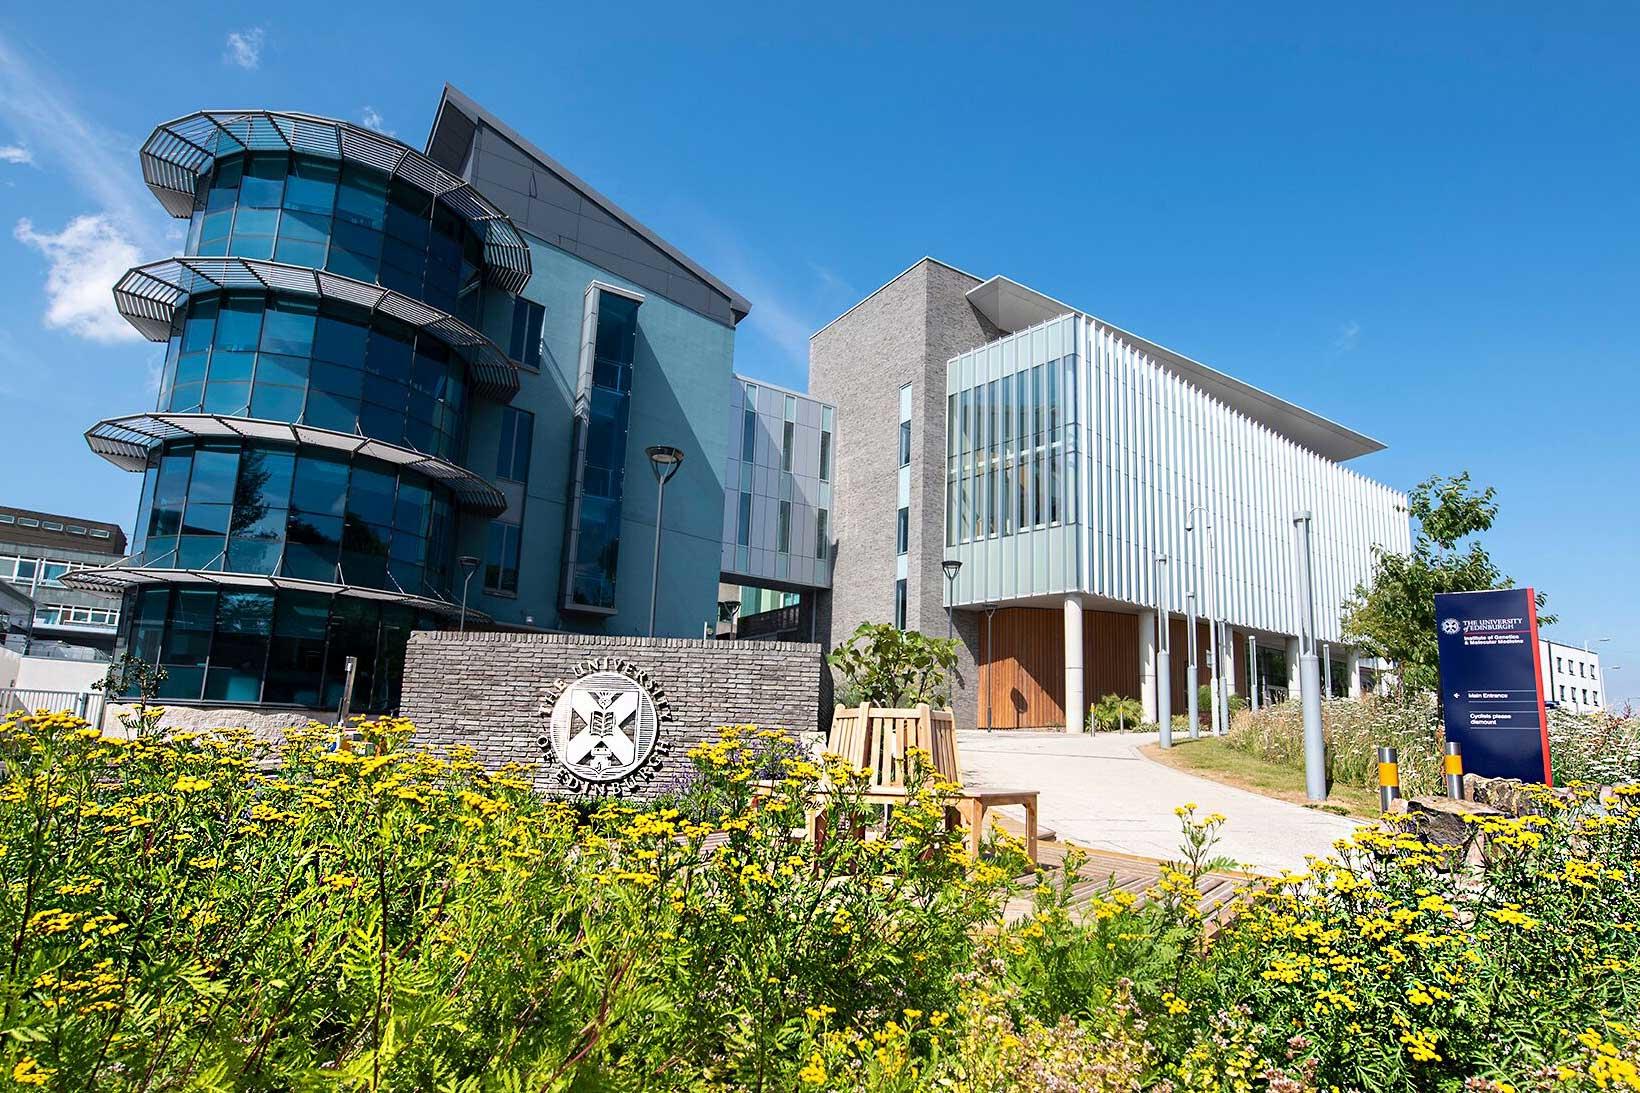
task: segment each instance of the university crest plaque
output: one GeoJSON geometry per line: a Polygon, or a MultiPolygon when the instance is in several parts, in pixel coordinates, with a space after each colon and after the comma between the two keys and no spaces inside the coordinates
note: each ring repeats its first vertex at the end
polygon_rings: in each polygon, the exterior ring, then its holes
{"type": "Polygon", "coordinates": [[[554,681],[539,712],[549,721],[540,743],[548,762],[547,778],[562,789],[581,794],[604,796],[632,792],[651,781],[668,749],[667,724],[671,719],[670,708],[661,689],[647,673],[630,662],[613,658],[593,658],[578,664],[575,679],[554,681]]]}

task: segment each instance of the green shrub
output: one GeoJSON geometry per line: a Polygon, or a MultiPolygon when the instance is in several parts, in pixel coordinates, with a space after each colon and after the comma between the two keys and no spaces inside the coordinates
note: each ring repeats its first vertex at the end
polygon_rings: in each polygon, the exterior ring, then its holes
{"type": "Polygon", "coordinates": [[[1088,726],[1095,731],[1127,731],[1142,728],[1143,716],[1143,706],[1138,700],[1111,693],[1105,695],[1088,710],[1088,726]]]}
{"type": "Polygon", "coordinates": [[[949,705],[949,679],[957,664],[955,639],[930,638],[916,631],[904,631],[889,624],[861,623],[847,641],[829,654],[828,663],[839,672],[838,700],[846,706],[864,703],[893,708],[908,708],[924,702],[936,707],[949,705]]]}

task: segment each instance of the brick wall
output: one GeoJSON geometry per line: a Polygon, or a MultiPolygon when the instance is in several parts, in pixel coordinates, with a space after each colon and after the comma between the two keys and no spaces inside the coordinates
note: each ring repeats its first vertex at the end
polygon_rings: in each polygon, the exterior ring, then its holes
{"type": "Polygon", "coordinates": [[[560,685],[583,675],[589,661],[606,662],[646,678],[663,714],[655,753],[634,778],[592,791],[644,797],[681,789],[693,775],[686,753],[697,741],[714,738],[719,724],[755,724],[804,732],[822,728],[822,709],[830,719],[829,676],[824,682],[820,648],[817,644],[548,634],[468,633],[434,631],[412,633],[405,663],[401,713],[418,725],[417,741],[442,748],[460,744],[472,745],[482,763],[493,768],[511,760],[538,765],[536,785],[546,791],[566,791],[561,764],[549,761],[541,741],[549,729],[545,707],[560,685]]]}

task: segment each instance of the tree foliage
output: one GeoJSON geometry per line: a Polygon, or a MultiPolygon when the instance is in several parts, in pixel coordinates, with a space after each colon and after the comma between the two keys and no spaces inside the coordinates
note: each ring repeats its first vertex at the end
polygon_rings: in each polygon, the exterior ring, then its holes
{"type": "Polygon", "coordinates": [[[903,631],[889,624],[861,623],[845,644],[833,651],[827,660],[842,675],[842,692],[847,702],[906,708],[920,703],[941,706],[949,704],[949,678],[957,663],[955,640],[931,638],[916,631],[903,631]]]}
{"type": "MultiPolygon", "coordinates": [[[[1418,484],[1409,495],[1408,512],[1417,523],[1410,555],[1376,549],[1371,580],[1359,585],[1345,608],[1344,635],[1364,653],[1396,662],[1401,686],[1408,693],[1430,693],[1439,689],[1438,648],[1434,596],[1439,593],[1479,591],[1513,587],[1513,580],[1499,570],[1478,537],[1492,527],[1498,512],[1494,487],[1473,488],[1468,471],[1455,476],[1433,476],[1418,484]]],[[[1539,623],[1553,623],[1554,617],[1540,614],[1539,623]]],[[[1540,611],[1547,598],[1539,592],[1537,601],[1540,611]]]]}

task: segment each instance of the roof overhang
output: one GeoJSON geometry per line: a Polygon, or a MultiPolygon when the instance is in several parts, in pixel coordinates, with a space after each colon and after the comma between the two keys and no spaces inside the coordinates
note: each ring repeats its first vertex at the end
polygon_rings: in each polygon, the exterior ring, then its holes
{"type": "Polygon", "coordinates": [[[499,118],[451,85],[446,83],[426,146],[429,152],[442,142],[465,146],[466,140],[454,140],[455,129],[470,130],[475,122],[493,130],[581,194],[584,199],[655,246],[671,259],[727,297],[736,324],[751,310],[749,301],[572,172],[561,163],[524,138],[499,118]]]}
{"type": "Polygon", "coordinates": [[[497,516],[506,510],[508,502],[501,490],[467,468],[417,451],[370,438],[300,424],[223,415],[156,412],[102,420],[85,433],[90,449],[126,471],[144,471],[152,451],[166,442],[186,439],[233,440],[282,444],[344,452],[350,456],[371,459],[423,475],[450,489],[465,509],[484,516],[497,516]]]}
{"type": "MultiPolygon", "coordinates": [[[[448,601],[390,590],[337,584],[279,576],[196,569],[177,569],[131,566],[124,563],[140,560],[135,556],[110,566],[72,571],[61,578],[62,585],[86,591],[118,594],[129,590],[158,585],[203,586],[229,590],[318,592],[374,602],[393,603],[443,616],[456,617],[461,613],[460,605],[448,601]]],[[[487,615],[470,607],[465,610],[469,620],[491,621],[487,615]]]]}
{"type": "Polygon", "coordinates": [[[1383,443],[1162,346],[1113,325],[1003,276],[994,276],[966,293],[971,304],[1005,333],[1013,333],[1066,314],[1081,314],[1153,356],[1161,365],[1223,404],[1298,444],[1335,462],[1342,462],[1385,449],[1383,443]]]}
{"type": "Polygon", "coordinates": [[[520,387],[517,365],[483,334],[446,312],[391,290],[304,266],[236,257],[178,257],[131,268],[113,287],[117,309],[149,341],[166,341],[174,330],[177,313],[191,296],[216,291],[259,291],[316,298],[350,304],[374,314],[381,313],[444,342],[466,362],[475,394],[508,402],[520,387]]]}
{"type": "Polygon", "coordinates": [[[532,273],[529,248],[509,218],[472,186],[411,147],[375,131],[335,119],[294,112],[259,110],[200,111],[158,126],[143,145],[140,158],[146,184],[172,216],[186,219],[192,214],[198,181],[218,157],[249,151],[295,152],[366,165],[408,182],[437,199],[464,218],[485,242],[486,280],[513,295],[521,291],[532,273]]]}

